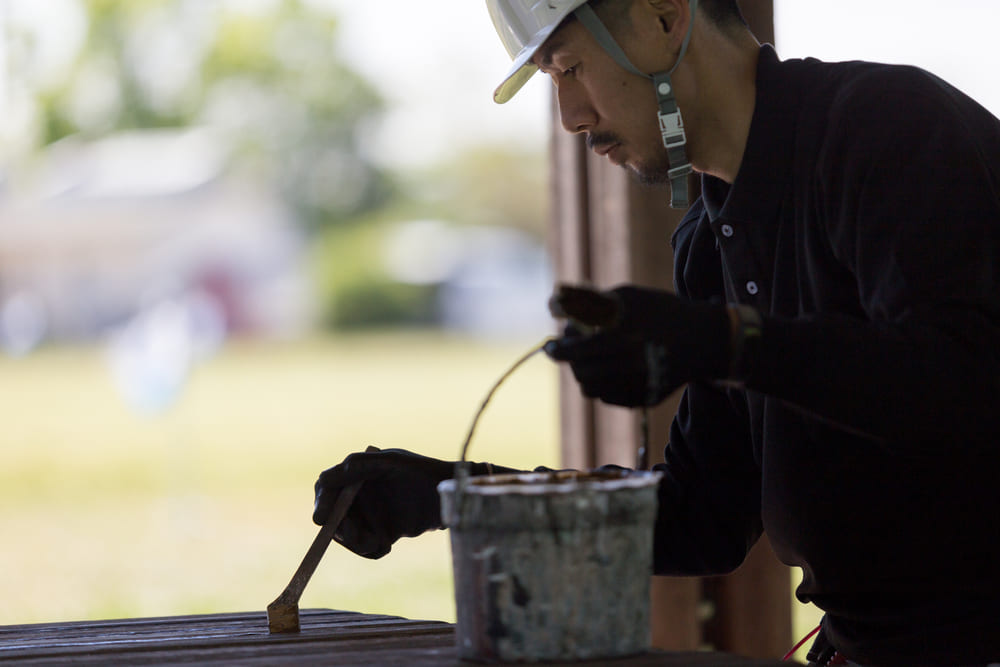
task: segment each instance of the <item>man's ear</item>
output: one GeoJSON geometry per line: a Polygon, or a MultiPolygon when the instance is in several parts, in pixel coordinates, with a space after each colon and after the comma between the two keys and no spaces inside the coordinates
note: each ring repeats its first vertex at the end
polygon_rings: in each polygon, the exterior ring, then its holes
{"type": "Polygon", "coordinates": [[[643,63],[639,68],[648,71],[659,71],[667,69],[673,63],[660,60],[665,56],[670,57],[672,61],[678,56],[692,18],[688,0],[634,0],[632,7],[632,27],[643,34],[637,41],[644,43],[648,46],[647,52],[656,62],[643,63]]]}
{"type": "Polygon", "coordinates": [[[651,12],[655,18],[659,30],[665,35],[669,36],[671,44],[675,40],[679,46],[686,33],[691,16],[690,7],[688,0],[640,0],[639,4],[646,5],[647,10],[651,12]]]}

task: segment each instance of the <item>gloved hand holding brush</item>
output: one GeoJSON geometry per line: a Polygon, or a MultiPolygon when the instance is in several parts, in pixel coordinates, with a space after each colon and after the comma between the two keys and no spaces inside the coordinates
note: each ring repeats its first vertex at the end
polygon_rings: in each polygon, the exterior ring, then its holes
{"type": "MultiPolygon", "coordinates": [[[[335,540],[357,554],[374,559],[380,558],[390,552],[392,544],[401,537],[414,537],[429,530],[442,528],[438,483],[454,476],[456,463],[424,456],[402,449],[386,449],[381,451],[353,453],[340,464],[323,471],[315,484],[314,522],[319,525],[324,524],[339,494],[354,483],[363,482],[353,502],[334,536],[335,540]]],[[[470,463],[471,476],[515,471],[511,469],[482,463],[470,463]]]]}

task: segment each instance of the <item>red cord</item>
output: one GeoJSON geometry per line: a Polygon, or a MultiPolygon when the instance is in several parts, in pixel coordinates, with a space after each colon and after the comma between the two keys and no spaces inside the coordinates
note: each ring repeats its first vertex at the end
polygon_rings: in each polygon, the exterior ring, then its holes
{"type": "Polygon", "coordinates": [[[798,642],[792,648],[789,652],[784,655],[781,661],[788,661],[803,645],[819,631],[821,626],[818,625],[798,642]]]}

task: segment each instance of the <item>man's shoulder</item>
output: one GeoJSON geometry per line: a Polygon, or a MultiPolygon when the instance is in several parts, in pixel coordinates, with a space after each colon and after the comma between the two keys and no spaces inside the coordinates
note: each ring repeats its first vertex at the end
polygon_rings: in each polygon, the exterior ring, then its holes
{"type": "Polygon", "coordinates": [[[846,118],[852,125],[871,117],[888,123],[907,122],[929,109],[944,108],[956,109],[968,106],[972,101],[955,87],[926,70],[913,65],[891,64],[861,61],[827,62],[807,60],[803,71],[799,71],[798,76],[808,79],[806,105],[814,109],[822,106],[828,119],[846,118]]]}
{"type": "MultiPolygon", "coordinates": [[[[953,86],[931,73],[916,66],[857,61],[829,62],[807,59],[780,62],[776,82],[787,81],[792,92],[778,92],[786,97],[788,107],[794,108],[786,121],[794,127],[794,142],[799,160],[810,163],[823,162],[834,168],[842,167],[846,161],[871,156],[901,142],[910,143],[936,128],[947,135],[971,127],[979,133],[996,134],[988,129],[994,121],[984,109],[953,86]]],[[[780,86],[772,86],[771,90],[780,90],[780,86]]]]}
{"type": "Polygon", "coordinates": [[[927,71],[915,66],[873,63],[858,61],[841,63],[840,84],[834,101],[843,105],[860,104],[874,104],[883,105],[886,101],[897,100],[901,97],[918,96],[935,96],[953,88],[950,85],[927,71]]]}

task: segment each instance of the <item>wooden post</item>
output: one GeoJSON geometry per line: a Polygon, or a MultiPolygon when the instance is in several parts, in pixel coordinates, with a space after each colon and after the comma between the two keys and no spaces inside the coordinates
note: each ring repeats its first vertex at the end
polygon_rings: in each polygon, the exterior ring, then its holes
{"type": "MultiPolygon", "coordinates": [[[[587,150],[582,137],[568,134],[561,128],[557,109],[553,103],[551,144],[552,200],[550,238],[558,281],[607,287],[626,282],[671,290],[673,262],[669,239],[684,213],[670,209],[668,189],[643,187],[634,182],[628,174],[587,150]]],[[[710,643],[722,650],[758,657],[782,655],[791,641],[791,573],[774,558],[765,538],[752,552],[744,566],[728,577],[711,579],[654,577],[652,589],[653,645],[673,649],[691,649],[710,643]]],[[[609,406],[583,398],[570,372],[563,368],[560,380],[561,439],[563,466],[583,468],[609,463],[634,466],[639,437],[637,412],[609,406]]],[[[650,463],[660,461],[677,405],[678,393],[650,412],[650,463]]],[[[740,6],[761,42],[773,42],[773,0],[743,0],[740,6]]]]}
{"type": "MultiPolygon", "coordinates": [[[[705,597],[714,612],[708,620],[705,630],[705,642],[750,657],[780,657],[790,648],[792,641],[792,615],[791,574],[789,569],[777,560],[765,535],[751,551],[743,565],[732,575],[705,581],[705,597]]],[[[775,40],[773,0],[741,0],[740,5],[747,22],[760,42],[773,44],[775,40]]]]}
{"type": "MultiPolygon", "coordinates": [[[[672,281],[672,255],[668,239],[683,215],[668,208],[669,192],[637,186],[626,173],[587,151],[582,138],[563,132],[556,121],[552,139],[552,244],[558,280],[607,287],[626,282],[670,289],[672,281]]],[[[637,413],[583,398],[570,372],[563,368],[560,380],[561,437],[563,466],[583,468],[609,463],[634,466],[639,433],[637,413]]],[[[675,649],[694,649],[704,643],[698,613],[702,593],[700,580],[693,578],[654,578],[652,584],[651,614],[653,646],[675,649]]],[[[650,411],[650,462],[662,461],[662,450],[676,406],[676,396],[650,411]]]]}

